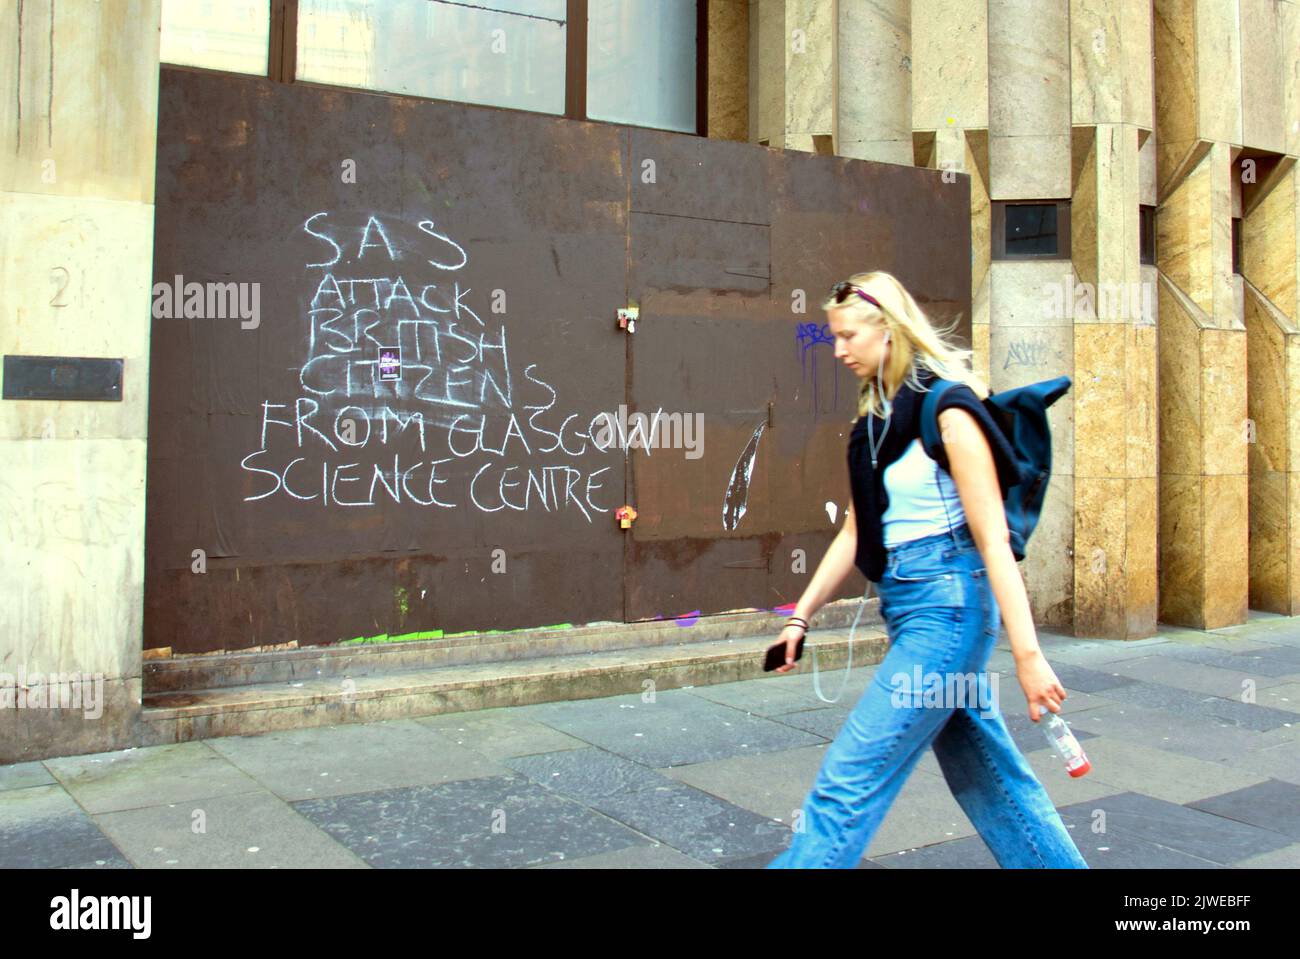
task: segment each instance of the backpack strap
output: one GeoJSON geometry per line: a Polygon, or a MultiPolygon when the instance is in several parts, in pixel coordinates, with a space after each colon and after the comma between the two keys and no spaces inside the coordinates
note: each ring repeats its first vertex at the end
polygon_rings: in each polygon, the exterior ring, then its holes
{"type": "Polygon", "coordinates": [[[941,461],[936,453],[942,450],[942,443],[937,418],[938,403],[946,392],[959,384],[954,381],[942,379],[934,379],[923,399],[921,410],[921,439],[924,451],[937,462],[941,461]]]}

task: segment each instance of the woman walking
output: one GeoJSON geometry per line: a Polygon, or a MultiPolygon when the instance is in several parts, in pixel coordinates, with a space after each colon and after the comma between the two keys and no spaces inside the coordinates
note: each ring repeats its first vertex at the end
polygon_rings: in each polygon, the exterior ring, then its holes
{"type": "Polygon", "coordinates": [[[1010,546],[1001,491],[1017,481],[1012,450],[980,401],[989,391],[970,371],[970,352],[948,346],[904,287],[890,274],[872,271],[838,284],[825,304],[837,356],[861,379],[859,413],[848,445],[852,500],[846,518],[784,630],[787,663],[778,672],[794,670],[794,650],[814,613],[832,597],[855,564],[875,584],[890,639],[889,652],[831,746],[795,826],[792,843],[768,868],[855,868],[902,786],[928,747],[932,747],[952,793],[1002,868],[1088,868],[1049,798],[1014,743],[991,695],[985,668],[1004,614],[1018,676],[1035,723],[1043,710],[1058,711],[1067,694],[1039,648],[1024,584],[1010,546]],[[928,457],[920,441],[919,407],[930,382],[937,377],[960,382],[943,396],[938,409],[944,464],[928,457]],[[954,698],[949,691],[975,677],[979,695],[954,698]],[[935,706],[932,673],[947,692],[935,706]],[[914,685],[922,676],[929,692],[914,685]]]}

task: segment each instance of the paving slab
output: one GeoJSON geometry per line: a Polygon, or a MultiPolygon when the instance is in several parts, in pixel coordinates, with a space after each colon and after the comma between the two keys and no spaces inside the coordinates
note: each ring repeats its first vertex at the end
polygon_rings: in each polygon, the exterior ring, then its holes
{"type": "Polygon", "coordinates": [[[822,764],[828,744],[823,744],[773,753],[736,757],[712,762],[665,768],[662,773],[671,778],[769,819],[787,824],[793,823],[795,812],[800,810],[822,764]]]}
{"type": "Polygon", "coordinates": [[[59,785],[43,785],[0,792],[0,869],[58,868],[100,862],[105,865],[124,861],[121,853],[82,808],[59,785]]]}
{"type": "Polygon", "coordinates": [[[1296,843],[1278,850],[1245,859],[1235,864],[1233,868],[1256,869],[1300,869],[1300,843],[1296,843]]]}
{"type": "MultiPolygon", "coordinates": [[[[822,704],[809,684],[808,690],[793,688],[768,679],[692,687],[687,692],[704,699],[761,717],[772,717],[785,713],[819,708],[822,704]]],[[[873,670],[865,676],[855,675],[845,684],[859,685],[864,689],[873,674],[873,670]]],[[[831,683],[823,684],[823,692],[829,696],[838,690],[841,679],[837,678],[831,683]]],[[[854,670],[855,674],[863,671],[854,670]]]]}
{"type": "Polygon", "coordinates": [[[1293,681],[1300,678],[1300,665],[1270,657],[1259,656],[1249,652],[1238,652],[1207,646],[1180,645],[1170,650],[1167,655],[1173,658],[1232,671],[1243,671],[1259,677],[1286,679],[1293,681]]]}
{"type": "Polygon", "coordinates": [[[1135,681],[1127,685],[1104,691],[1101,695],[1114,701],[1147,708],[1153,708],[1176,716],[1228,723],[1241,728],[1264,732],[1286,725],[1294,720],[1295,714],[1265,706],[1190,691],[1158,683],[1135,681]]]}
{"type": "Polygon", "coordinates": [[[1294,667],[1296,672],[1300,673],[1300,646],[1274,644],[1258,645],[1253,649],[1235,653],[1238,657],[1249,661],[1262,660],[1277,661],[1294,667]]]}
{"type": "Polygon", "coordinates": [[[912,869],[995,869],[999,867],[991,851],[977,834],[926,845],[902,849],[873,856],[871,861],[885,868],[912,869]]]}
{"type": "Polygon", "coordinates": [[[1202,631],[1181,627],[1161,626],[1161,635],[1167,637],[1175,648],[1199,647],[1214,648],[1230,651],[1245,651],[1258,647],[1273,645],[1285,645],[1285,640],[1279,640],[1271,630],[1258,626],[1252,626],[1245,630],[1238,628],[1223,630],[1202,631]]]}
{"type": "MultiPolygon", "coordinates": [[[[1019,716],[1032,723],[1028,718],[1028,701],[1014,671],[999,671],[995,696],[999,707],[1004,716],[1019,716]]],[[[1061,702],[1062,712],[1068,719],[1072,714],[1107,705],[1113,702],[1095,693],[1088,693],[1067,687],[1065,699],[1061,702]]]]}
{"type": "Polygon", "coordinates": [[[1053,669],[1061,683],[1066,689],[1086,693],[1098,693],[1129,685],[1136,681],[1109,669],[1099,669],[1066,662],[1052,664],[1053,669]]]}
{"type": "Polygon", "coordinates": [[[0,766],[0,791],[25,788],[32,786],[56,784],[57,780],[53,777],[42,763],[37,761],[0,766]]]}
{"type": "Polygon", "coordinates": [[[509,770],[475,751],[455,744],[432,728],[413,720],[397,720],[364,724],[346,724],[209,740],[212,749],[277,796],[289,801],[501,775],[509,770]]]}
{"type": "MultiPolygon", "coordinates": [[[[701,790],[788,826],[801,809],[825,755],[825,745],[789,751],[771,756],[744,757],[665,770],[668,774],[701,790]]],[[[922,771],[918,766],[906,782],[873,839],[871,849],[886,851],[939,837],[967,834],[974,831],[942,778],[922,771]]]]}
{"type": "Polygon", "coordinates": [[[497,762],[512,757],[553,752],[558,750],[584,748],[587,744],[543,724],[517,715],[509,708],[498,708],[477,712],[444,714],[414,720],[433,729],[457,745],[471,749],[497,762]]]}
{"type": "MultiPolygon", "coordinates": [[[[766,869],[776,856],[764,853],[756,855],[721,861],[715,864],[714,868],[721,869],[766,869]]],[[[865,857],[856,868],[861,869],[879,869],[884,867],[865,857]]]]}
{"type": "Polygon", "coordinates": [[[882,855],[947,839],[973,835],[977,832],[953,797],[944,778],[922,772],[914,772],[906,781],[864,853],[864,858],[875,859],[882,855]]]}
{"type": "Polygon", "coordinates": [[[259,784],[212,749],[208,742],[193,742],[45,760],[45,765],[74,799],[89,813],[94,814],[257,791],[259,784]]]}
{"type": "MultiPolygon", "coordinates": [[[[1154,844],[1128,838],[1121,842],[1110,844],[1111,840],[1096,845],[1075,837],[1075,842],[1090,869],[1133,869],[1137,868],[1192,869],[1224,868],[1217,864],[1154,844]]],[[[983,840],[976,836],[927,846],[891,855],[878,857],[874,860],[889,868],[918,869],[996,869],[1000,867],[983,840]]]]}
{"type": "MultiPolygon", "coordinates": [[[[1071,777],[1066,769],[1063,758],[1051,750],[1044,749],[1024,754],[1026,759],[1039,782],[1047,792],[1054,805],[1058,808],[1076,803],[1092,801],[1124,791],[1095,777],[1092,772],[1081,777],[1071,777]]],[[[1091,742],[1087,748],[1093,748],[1091,742]]]]}
{"type": "Polygon", "coordinates": [[[538,784],[569,798],[587,804],[614,796],[672,785],[674,780],[643,765],[596,747],[586,747],[581,749],[513,758],[505,762],[510,769],[528,777],[538,784]]]}
{"type": "MultiPolygon", "coordinates": [[[[1023,703],[1014,711],[1003,711],[1003,720],[1012,738],[1022,755],[1028,756],[1032,753],[1050,748],[1041,719],[1036,723],[1027,715],[1027,705],[1023,703]]],[[[1066,714],[1065,722],[1074,734],[1077,741],[1082,745],[1097,734],[1077,725],[1077,715],[1083,711],[1066,714]]]]}
{"type": "Polygon", "coordinates": [[[1075,827],[1076,838],[1088,831],[1096,846],[1116,847],[1131,838],[1154,844],[1221,865],[1230,865],[1250,857],[1274,851],[1290,844],[1291,840],[1275,831],[1236,821],[1196,809],[1131,792],[1127,792],[1086,803],[1062,808],[1060,812],[1064,822],[1075,827]],[[1099,834],[1091,832],[1094,822],[1104,822],[1105,832],[1099,834]],[[1104,817],[1097,816],[1097,810],[1104,812],[1104,817]]]}
{"type": "Polygon", "coordinates": [[[1273,779],[1201,799],[1185,804],[1190,808],[1201,810],[1231,820],[1256,826],[1277,832],[1293,840],[1300,841],[1300,785],[1273,779]]]}
{"type": "Polygon", "coordinates": [[[374,868],[516,868],[601,854],[649,843],[648,839],[623,825],[515,774],[294,802],[295,809],[374,868]]]}
{"type": "Polygon", "coordinates": [[[1132,659],[1139,659],[1161,654],[1161,649],[1168,648],[1169,643],[1153,649],[1152,644],[1138,646],[1126,641],[1104,641],[1088,642],[1080,640],[1070,643],[1050,644],[1043,642],[1040,634],[1040,645],[1048,662],[1056,669],[1058,664],[1071,665],[1099,670],[1104,670],[1112,664],[1132,659]]]}
{"type": "Polygon", "coordinates": [[[736,755],[794,748],[821,742],[821,737],[692,695],[689,691],[675,690],[657,693],[654,702],[645,702],[639,694],[527,707],[529,717],[591,744],[654,768],[710,761],[736,755]]]}
{"type": "Polygon", "coordinates": [[[1275,728],[1263,732],[1259,734],[1260,749],[1265,749],[1284,744],[1295,744],[1300,742],[1300,723],[1293,719],[1275,728]]]}
{"type": "Polygon", "coordinates": [[[672,847],[692,858],[709,864],[750,855],[770,853],[774,856],[789,843],[790,833],[788,825],[776,822],[681,783],[668,786],[619,794],[594,801],[594,808],[635,830],[672,847]]]}
{"type": "Polygon", "coordinates": [[[1269,645],[1284,646],[1294,648],[1300,648],[1300,629],[1293,624],[1286,628],[1275,627],[1271,628],[1257,628],[1253,634],[1256,638],[1249,641],[1258,642],[1269,645]]]}
{"type": "MultiPolygon", "coordinates": [[[[841,683],[845,686],[844,698],[847,700],[851,693],[861,694],[879,669],[879,663],[854,666],[846,680],[843,668],[818,671],[820,687],[823,695],[833,699],[840,691],[841,683]]],[[[788,674],[773,674],[758,681],[804,696],[812,701],[815,706],[839,705],[826,702],[818,697],[814,683],[811,662],[806,659],[801,661],[797,670],[788,674]]]]}
{"type": "MultiPolygon", "coordinates": [[[[225,738],[0,767],[0,866],[32,864],[68,868],[286,867],[765,868],[789,841],[792,815],[801,808],[830,744],[880,668],[872,663],[853,668],[838,704],[818,699],[807,659],[798,673],[740,682],[625,696],[225,738]],[[206,832],[194,833],[195,811],[203,811],[206,832]]],[[[1159,636],[1126,643],[1065,637],[1040,629],[1044,651],[1069,691],[1063,712],[1095,766],[1091,775],[1073,779],[1028,714],[1004,635],[988,661],[998,680],[999,708],[1015,741],[1093,868],[1300,868],[1300,619],[1252,614],[1250,624],[1207,632],[1162,627],[1159,636]],[[1253,679],[1254,702],[1240,694],[1253,679]]],[[[994,860],[949,791],[932,749],[925,752],[887,814],[860,868],[989,868],[994,860]]],[[[823,693],[837,693],[844,671],[821,672],[823,693]]]]}
{"type": "Polygon", "coordinates": [[[1006,673],[1014,674],[1015,666],[1015,659],[1009,650],[995,647],[990,654],[989,658],[985,665],[985,669],[1006,673]]]}
{"type": "Polygon", "coordinates": [[[528,867],[535,869],[710,869],[709,865],[690,858],[663,844],[633,846],[607,853],[576,859],[569,859],[528,867]]]}
{"type": "Polygon", "coordinates": [[[815,736],[818,740],[833,741],[851,713],[851,707],[839,706],[828,706],[808,710],[783,714],[773,717],[775,721],[815,736]]]}
{"type": "Polygon", "coordinates": [[[365,863],[277,797],[263,790],[254,793],[220,796],[193,802],[161,805],[96,815],[96,824],[137,867],[171,869],[367,868],[365,863]]]}
{"type": "Polygon", "coordinates": [[[1132,743],[1170,751],[1216,763],[1228,761],[1233,757],[1240,758],[1263,745],[1260,733],[1215,720],[1194,716],[1180,716],[1152,708],[1117,703],[1112,706],[1087,711],[1071,718],[1070,723],[1076,735],[1083,731],[1103,736],[1112,736],[1132,743]]]}
{"type": "Polygon", "coordinates": [[[1097,736],[1088,741],[1085,750],[1093,767],[1089,773],[1075,781],[1103,783],[1109,793],[1136,792],[1172,803],[1186,804],[1234,789],[1244,788],[1265,781],[1266,776],[1170,751],[1134,743],[1112,736],[1097,736]]]}
{"type": "Polygon", "coordinates": [[[1280,685],[1270,686],[1261,685],[1258,689],[1256,700],[1259,704],[1295,713],[1300,715],[1300,682],[1285,682],[1280,685]]]}
{"type": "Polygon", "coordinates": [[[135,868],[131,863],[119,854],[117,854],[106,859],[99,859],[58,867],[59,869],[74,870],[128,869],[135,868]]]}
{"type": "Polygon", "coordinates": [[[1112,667],[1114,671],[1134,679],[1150,683],[1157,683],[1205,695],[1231,699],[1240,698],[1245,689],[1252,687],[1260,694],[1267,688],[1288,686],[1286,678],[1264,676],[1244,671],[1196,663],[1170,656],[1153,656],[1115,663],[1112,667]]]}
{"type": "Polygon", "coordinates": [[[1288,742],[1263,748],[1244,750],[1237,754],[1226,757],[1222,762],[1226,766],[1264,777],[1300,784],[1300,743],[1288,742]]]}

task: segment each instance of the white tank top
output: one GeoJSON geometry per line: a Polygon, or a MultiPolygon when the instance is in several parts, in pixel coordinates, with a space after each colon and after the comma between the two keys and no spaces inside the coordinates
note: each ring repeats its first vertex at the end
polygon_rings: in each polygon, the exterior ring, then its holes
{"type": "Polygon", "coordinates": [[[950,527],[958,527],[966,520],[957,489],[950,476],[927,454],[919,438],[912,441],[903,454],[884,470],[884,484],[888,497],[888,506],[882,517],[883,542],[886,548],[908,541],[948,531],[950,527]]]}

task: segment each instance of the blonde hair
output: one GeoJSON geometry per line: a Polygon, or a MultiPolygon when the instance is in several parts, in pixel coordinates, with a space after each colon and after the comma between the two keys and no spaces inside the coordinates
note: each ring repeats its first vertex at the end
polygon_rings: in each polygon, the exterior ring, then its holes
{"type": "Polygon", "coordinates": [[[848,281],[879,302],[882,310],[852,292],[840,305],[831,295],[821,307],[825,310],[835,309],[854,321],[884,326],[890,333],[891,350],[883,371],[883,400],[873,372],[862,378],[859,390],[858,415],[884,415],[884,398],[892,402],[905,380],[915,390],[922,391],[918,371],[925,369],[944,379],[965,383],[981,400],[989,395],[989,388],[971,369],[972,350],[964,350],[946,343],[944,337],[952,333],[960,323],[960,316],[947,327],[936,329],[928,317],[901,283],[890,273],[875,271],[853,275],[848,281]]]}

